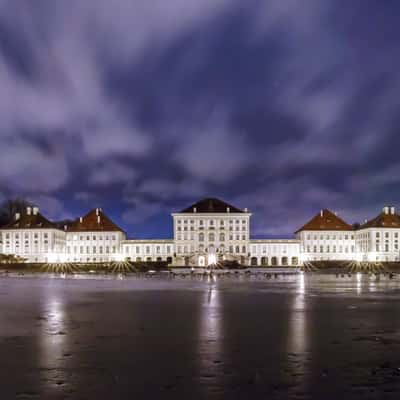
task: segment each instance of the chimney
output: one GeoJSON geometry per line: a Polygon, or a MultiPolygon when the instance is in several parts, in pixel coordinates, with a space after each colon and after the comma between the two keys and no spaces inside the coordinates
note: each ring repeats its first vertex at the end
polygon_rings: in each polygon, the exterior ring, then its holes
{"type": "Polygon", "coordinates": [[[195,207],[193,207],[193,212],[196,213],[197,213],[197,208],[195,207]]]}
{"type": "Polygon", "coordinates": [[[227,213],[230,213],[230,207],[227,207],[226,210],[227,213]]]}
{"type": "Polygon", "coordinates": [[[15,213],[15,219],[17,222],[20,218],[20,213],[15,213]]]}
{"type": "Polygon", "coordinates": [[[82,225],[83,221],[83,217],[80,217],[79,220],[79,221],[82,225]]]}
{"type": "Polygon", "coordinates": [[[323,217],[323,210],[320,211],[320,216],[323,217]]]}
{"type": "Polygon", "coordinates": [[[248,213],[246,212],[248,212],[248,208],[246,208],[248,207],[244,208],[244,212],[248,213]]]}
{"type": "Polygon", "coordinates": [[[97,219],[97,223],[100,224],[100,218],[101,218],[98,214],[97,219]]]}
{"type": "Polygon", "coordinates": [[[99,213],[99,208],[96,208],[96,214],[98,217],[99,213]]]}
{"type": "Polygon", "coordinates": [[[383,213],[387,215],[389,214],[389,207],[385,206],[383,209],[383,213]]]}
{"type": "Polygon", "coordinates": [[[27,215],[31,215],[32,208],[29,206],[26,208],[26,213],[27,215]]]}
{"type": "Polygon", "coordinates": [[[64,231],[67,231],[67,225],[64,225],[64,231]]]}
{"type": "Polygon", "coordinates": [[[395,215],[396,209],[395,211],[395,207],[391,206],[393,207],[390,207],[390,213],[391,215],[395,215]]]}
{"type": "Polygon", "coordinates": [[[37,215],[39,212],[39,208],[37,207],[33,207],[33,215],[37,215]]]}

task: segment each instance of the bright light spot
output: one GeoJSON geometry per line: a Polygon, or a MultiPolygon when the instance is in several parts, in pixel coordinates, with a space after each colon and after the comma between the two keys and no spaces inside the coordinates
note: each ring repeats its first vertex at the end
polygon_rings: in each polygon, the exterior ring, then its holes
{"type": "Polygon", "coordinates": [[[115,255],[115,261],[117,262],[121,262],[125,260],[124,255],[121,253],[119,253],[115,255]]]}
{"type": "Polygon", "coordinates": [[[361,280],[362,276],[361,273],[358,272],[356,275],[357,283],[357,294],[361,294],[361,280]]]}
{"type": "Polygon", "coordinates": [[[216,255],[214,254],[210,254],[208,257],[208,265],[216,265],[216,255]]]}
{"type": "Polygon", "coordinates": [[[66,261],[65,255],[61,253],[48,253],[47,256],[48,263],[62,263],[66,261]]]}

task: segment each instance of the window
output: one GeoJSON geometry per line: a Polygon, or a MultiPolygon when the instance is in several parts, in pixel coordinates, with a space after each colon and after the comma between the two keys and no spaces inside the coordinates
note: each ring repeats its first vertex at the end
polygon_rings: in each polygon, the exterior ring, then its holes
{"type": "Polygon", "coordinates": [[[201,232],[199,235],[199,241],[202,242],[204,241],[204,233],[201,232]]]}
{"type": "Polygon", "coordinates": [[[210,234],[209,232],[209,241],[211,241],[211,242],[215,240],[215,234],[211,232],[210,234]]]}
{"type": "Polygon", "coordinates": [[[225,234],[224,233],[220,233],[219,240],[222,242],[226,241],[225,240],[225,234]]]}

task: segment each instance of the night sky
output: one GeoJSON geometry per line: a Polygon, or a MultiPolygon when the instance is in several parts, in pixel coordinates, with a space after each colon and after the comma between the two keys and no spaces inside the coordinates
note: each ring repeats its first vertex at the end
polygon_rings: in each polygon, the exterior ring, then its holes
{"type": "Polygon", "coordinates": [[[204,197],[217,197],[253,212],[252,237],[290,237],[293,231],[322,208],[331,208],[351,223],[375,216],[385,204],[400,205],[400,1],[388,0],[167,0],[0,0],[0,201],[18,195],[37,203],[45,215],[54,219],[77,217],[94,207],[101,207],[134,238],[172,237],[171,212],[179,210],[204,197]]]}

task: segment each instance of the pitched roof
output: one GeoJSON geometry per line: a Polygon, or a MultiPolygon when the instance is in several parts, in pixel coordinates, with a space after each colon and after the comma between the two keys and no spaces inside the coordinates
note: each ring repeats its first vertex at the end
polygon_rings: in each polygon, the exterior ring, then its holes
{"type": "Polygon", "coordinates": [[[180,211],[182,213],[227,213],[228,208],[230,213],[244,213],[244,211],[237,208],[223,201],[216,198],[205,198],[180,211]]]}
{"type": "Polygon", "coordinates": [[[385,210],[382,212],[376,217],[368,221],[362,225],[361,224],[360,229],[371,228],[400,228],[400,216],[394,212],[388,210],[386,213],[385,210]]]}
{"type": "Polygon", "coordinates": [[[51,222],[47,219],[39,212],[35,213],[32,212],[28,215],[25,211],[24,213],[20,213],[19,219],[15,219],[15,215],[13,221],[0,228],[2,229],[58,229],[56,225],[51,222]]]}
{"type": "Polygon", "coordinates": [[[79,218],[69,225],[67,225],[67,231],[71,232],[94,231],[119,231],[123,232],[123,230],[119,227],[112,221],[108,218],[100,208],[97,208],[92,210],[83,217],[79,218]]]}
{"type": "Polygon", "coordinates": [[[321,230],[344,231],[348,231],[353,229],[351,225],[348,224],[328,209],[325,209],[316,215],[308,222],[302,227],[295,232],[296,233],[306,230],[317,231],[321,230]]]}

